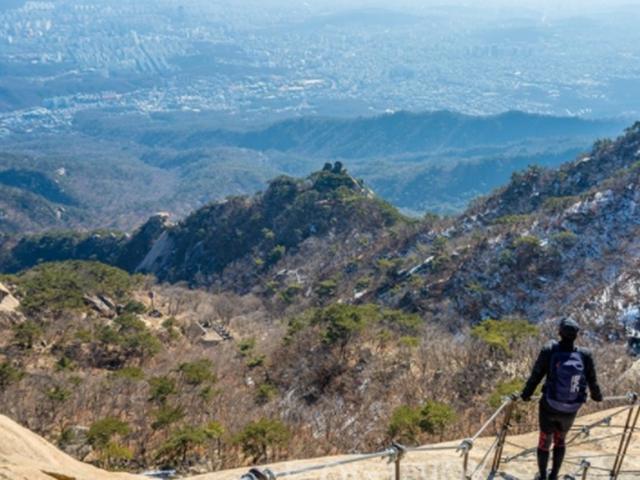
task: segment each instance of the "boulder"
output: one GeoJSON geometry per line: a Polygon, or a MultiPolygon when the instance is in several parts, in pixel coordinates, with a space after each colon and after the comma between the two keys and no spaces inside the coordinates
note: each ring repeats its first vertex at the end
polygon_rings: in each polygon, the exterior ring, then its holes
{"type": "Polygon", "coordinates": [[[85,294],[83,298],[87,305],[103,316],[111,318],[115,315],[115,311],[111,308],[101,299],[97,296],[93,295],[87,295],[85,294]]]}
{"type": "Polygon", "coordinates": [[[4,284],[0,283],[0,312],[15,312],[20,305],[20,302],[14,297],[10,291],[4,284]]]}

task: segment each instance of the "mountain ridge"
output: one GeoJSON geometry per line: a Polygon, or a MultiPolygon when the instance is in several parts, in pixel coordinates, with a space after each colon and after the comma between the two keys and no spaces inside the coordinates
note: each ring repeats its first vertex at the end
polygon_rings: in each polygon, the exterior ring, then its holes
{"type": "MultiPolygon", "coordinates": [[[[559,117],[513,111],[495,115],[473,116],[445,110],[439,111],[415,113],[404,111],[377,116],[348,119],[309,117],[281,121],[265,128],[238,132],[219,130],[196,132],[183,139],[172,139],[167,142],[184,146],[208,144],[218,146],[234,146],[256,150],[273,150],[311,154],[324,158],[342,158],[377,157],[446,149],[454,146],[464,148],[509,143],[551,136],[565,137],[578,134],[585,135],[601,130],[607,125],[612,125],[614,130],[623,122],[600,120],[586,120],[574,117],[559,117]]],[[[162,141],[153,135],[141,139],[145,143],[162,141]]]]}
{"type": "Polygon", "coordinates": [[[75,118],[73,132],[62,135],[40,135],[6,139],[0,157],[0,176],[20,187],[21,204],[5,199],[5,217],[21,219],[4,223],[4,234],[35,233],[54,228],[94,229],[103,227],[132,231],[157,211],[170,211],[178,219],[210,201],[221,200],[230,195],[252,194],[266,187],[269,179],[279,175],[306,176],[323,163],[348,156],[350,171],[407,214],[420,215],[427,211],[457,215],[470,200],[506,182],[512,172],[533,164],[553,166],[573,158],[596,138],[616,134],[623,128],[621,122],[548,117],[513,112],[494,117],[470,117],[450,112],[400,113],[360,119],[312,118],[293,119],[268,126],[242,130],[220,130],[221,119],[209,116],[158,114],[145,118],[84,112],[75,118]],[[29,215],[46,207],[53,215],[29,215]],[[426,188],[416,185],[416,181],[425,181],[426,188]]]}

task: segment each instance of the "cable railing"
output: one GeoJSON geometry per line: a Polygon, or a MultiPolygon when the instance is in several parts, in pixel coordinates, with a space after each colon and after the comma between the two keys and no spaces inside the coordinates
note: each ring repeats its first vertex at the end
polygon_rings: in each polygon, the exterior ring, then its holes
{"type": "MultiPolygon", "coordinates": [[[[274,471],[268,468],[253,468],[241,476],[241,480],[274,480],[280,478],[296,476],[377,459],[385,460],[394,465],[394,480],[402,480],[402,461],[410,454],[416,452],[443,451],[454,451],[460,454],[462,461],[461,480],[474,480],[490,466],[488,478],[495,478],[503,465],[522,460],[527,461],[526,457],[536,452],[537,447],[526,448],[508,441],[508,437],[516,405],[522,401],[514,396],[505,398],[500,406],[473,436],[465,439],[457,445],[425,445],[414,447],[408,447],[394,442],[388,448],[376,452],[349,456],[349,458],[321,463],[286,471],[274,471]],[[476,443],[490,427],[498,422],[495,437],[478,462],[472,465],[470,455],[476,443]],[[519,452],[509,456],[504,456],[504,449],[507,445],[517,448],[519,452]]],[[[591,457],[568,457],[566,464],[577,468],[569,478],[586,480],[588,478],[607,477],[611,480],[618,480],[621,474],[640,475],[640,471],[622,469],[624,461],[627,455],[640,419],[640,410],[639,397],[635,392],[626,395],[605,397],[602,402],[627,402],[627,405],[601,419],[585,425],[577,425],[571,430],[577,433],[567,440],[567,445],[583,445],[620,437],[616,453],[599,455],[591,457]],[[620,430],[616,433],[602,437],[588,438],[592,431],[597,428],[608,428],[620,430]],[[590,460],[607,457],[614,459],[612,468],[607,468],[593,465],[590,460]],[[625,425],[612,425],[612,419],[626,413],[625,425]]],[[[535,397],[531,400],[540,399],[535,397]]]]}

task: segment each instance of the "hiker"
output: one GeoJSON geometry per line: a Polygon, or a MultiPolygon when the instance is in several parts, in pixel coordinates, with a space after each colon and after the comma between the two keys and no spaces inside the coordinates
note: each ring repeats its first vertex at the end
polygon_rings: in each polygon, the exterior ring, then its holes
{"type": "Polygon", "coordinates": [[[533,368],[531,375],[521,394],[522,401],[530,401],[537,387],[546,375],[547,376],[542,392],[539,409],[539,417],[540,433],[537,453],[539,473],[536,478],[540,480],[557,480],[566,450],[565,439],[575,420],[578,410],[587,400],[587,385],[593,401],[601,402],[603,398],[597,379],[594,360],[589,350],[574,346],[580,329],[578,323],[570,318],[565,318],[560,323],[559,329],[560,341],[551,341],[542,349],[533,368]],[[547,469],[552,441],[554,446],[552,468],[548,475],[547,469]]]}

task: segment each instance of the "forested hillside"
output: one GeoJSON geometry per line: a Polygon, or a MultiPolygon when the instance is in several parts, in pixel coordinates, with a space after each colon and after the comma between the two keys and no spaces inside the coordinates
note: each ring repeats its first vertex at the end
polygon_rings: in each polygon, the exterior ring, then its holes
{"type": "MultiPolygon", "coordinates": [[[[277,177],[261,195],[229,199],[200,208],[177,224],[157,215],[131,236],[111,231],[43,234],[5,245],[0,310],[0,399],[8,415],[80,458],[108,468],[133,470],[166,466],[192,473],[274,460],[375,449],[394,440],[409,444],[464,436],[490,413],[502,396],[519,390],[540,345],[555,334],[557,319],[570,314],[583,325],[582,343],[594,350],[603,386],[608,395],[640,387],[637,362],[640,326],[638,259],[640,215],[640,122],[616,140],[597,141],[591,151],[556,169],[534,167],[514,174],[508,184],[476,202],[460,217],[407,219],[351,176],[342,164],[330,164],[306,178],[277,177]]],[[[522,414],[513,429],[524,430],[535,418],[522,414]]]]}

